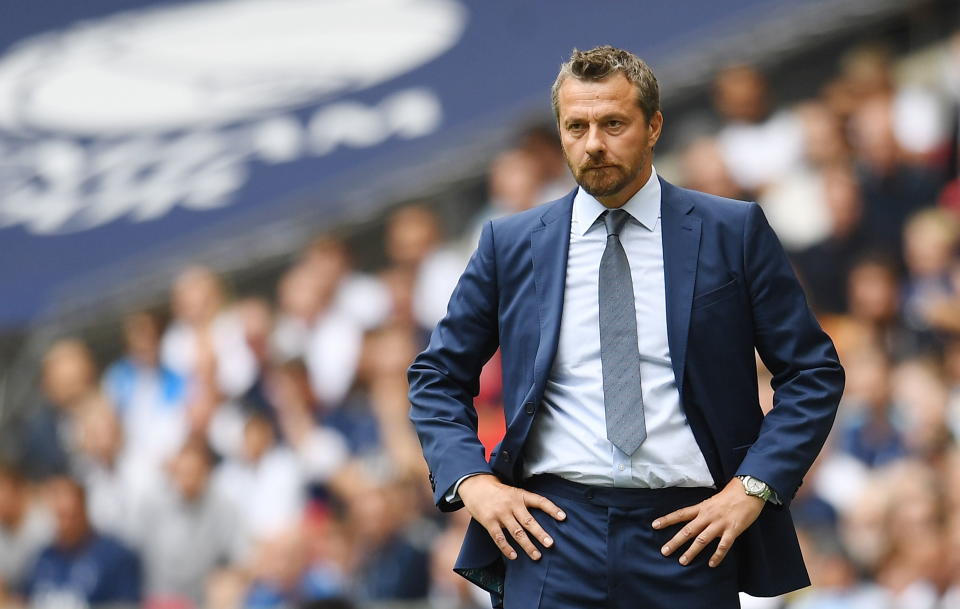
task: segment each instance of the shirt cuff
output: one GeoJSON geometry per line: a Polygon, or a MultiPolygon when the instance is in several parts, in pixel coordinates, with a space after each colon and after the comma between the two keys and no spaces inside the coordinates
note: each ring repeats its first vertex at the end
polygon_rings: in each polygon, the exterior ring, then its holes
{"type": "Polygon", "coordinates": [[[462,482],[468,478],[474,476],[479,475],[483,472],[478,472],[465,475],[458,480],[450,488],[444,497],[444,500],[452,504],[460,503],[461,500],[458,494],[458,490],[462,482]]]}

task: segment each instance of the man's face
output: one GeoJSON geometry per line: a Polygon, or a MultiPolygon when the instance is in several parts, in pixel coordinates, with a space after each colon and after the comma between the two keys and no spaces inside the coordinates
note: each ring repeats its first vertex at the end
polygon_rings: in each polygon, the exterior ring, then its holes
{"type": "Polygon", "coordinates": [[[621,72],[599,81],[582,81],[569,76],[560,86],[558,98],[558,121],[562,145],[567,162],[576,180],[587,192],[608,204],[621,205],[641,187],[649,176],[653,147],[659,137],[663,117],[658,110],[649,122],[637,102],[637,90],[621,72]]]}
{"type": "Polygon", "coordinates": [[[65,480],[56,480],[51,482],[49,487],[51,506],[56,522],[56,536],[58,545],[65,548],[75,548],[86,539],[90,532],[90,525],[87,515],[84,493],[72,482],[65,480]]]}

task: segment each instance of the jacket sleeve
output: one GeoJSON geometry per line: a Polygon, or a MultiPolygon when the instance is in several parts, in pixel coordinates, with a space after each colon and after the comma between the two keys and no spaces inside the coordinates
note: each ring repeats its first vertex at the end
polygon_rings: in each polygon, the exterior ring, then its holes
{"type": "Polygon", "coordinates": [[[492,222],[483,227],[477,250],[472,256],[451,297],[446,314],[433,331],[428,347],[418,355],[408,370],[410,415],[421,443],[430,472],[430,480],[437,506],[444,511],[452,511],[462,506],[461,502],[451,503],[446,500],[445,494],[460,478],[473,473],[493,473],[484,456],[484,449],[477,436],[477,415],[473,401],[479,391],[479,376],[482,368],[498,347],[498,299],[492,222]]]}
{"type": "Polygon", "coordinates": [[[785,506],[792,500],[805,475],[823,446],[835,418],[845,379],[834,345],[821,328],[808,306],[802,289],[775,234],[758,205],[752,204],[749,209],[744,230],[744,263],[752,307],[755,346],[762,360],[773,375],[771,383],[774,390],[773,408],[764,418],[758,437],[742,461],[737,473],[751,475],[765,482],[774,489],[785,506]]]}

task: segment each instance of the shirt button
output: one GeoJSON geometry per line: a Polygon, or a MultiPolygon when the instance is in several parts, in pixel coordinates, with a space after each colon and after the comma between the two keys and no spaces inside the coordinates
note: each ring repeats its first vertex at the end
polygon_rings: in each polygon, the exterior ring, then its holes
{"type": "Polygon", "coordinates": [[[625,466],[622,464],[620,464],[617,466],[619,471],[623,471],[625,470],[625,466]]]}

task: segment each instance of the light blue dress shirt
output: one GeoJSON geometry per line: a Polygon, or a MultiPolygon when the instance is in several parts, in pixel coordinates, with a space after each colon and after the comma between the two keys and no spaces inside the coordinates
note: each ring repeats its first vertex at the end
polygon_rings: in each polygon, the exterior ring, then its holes
{"type": "Polygon", "coordinates": [[[557,353],[546,384],[543,400],[524,449],[524,476],[548,473],[579,483],[604,486],[656,488],[673,487],[714,487],[713,479],[682,410],[668,345],[662,236],[660,221],[661,189],[655,168],[646,184],[621,208],[631,215],[620,237],[629,261],[635,298],[644,410],[648,438],[632,456],[624,454],[606,438],[606,431],[600,350],[598,287],[600,261],[608,239],[601,215],[607,208],[581,188],[574,197],[563,309],[557,353]]]}

